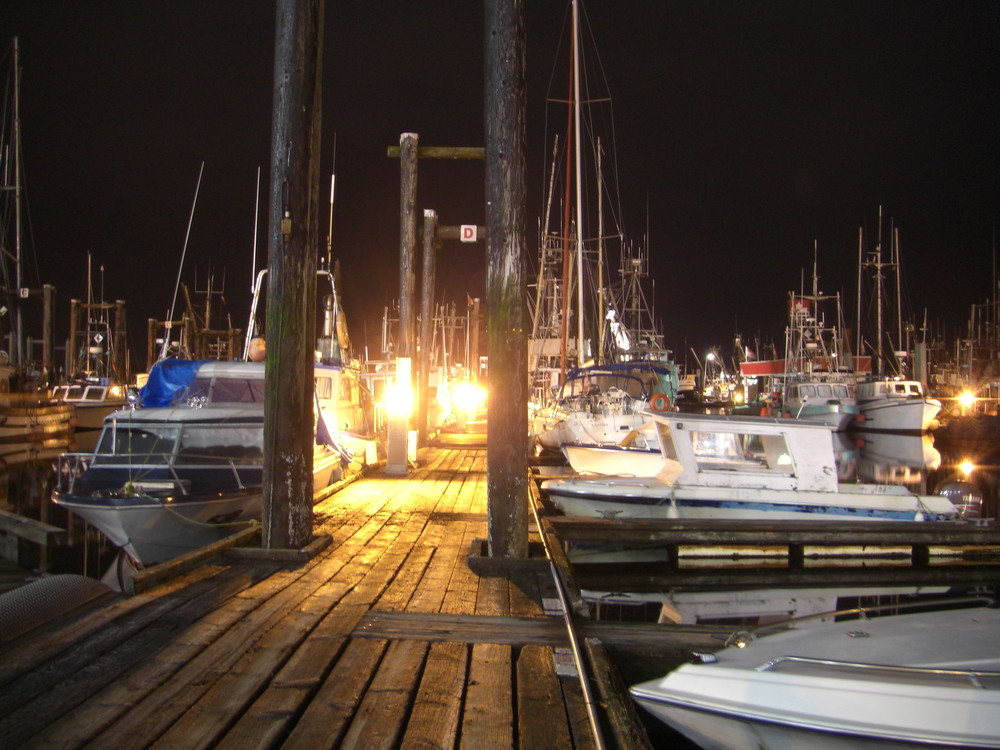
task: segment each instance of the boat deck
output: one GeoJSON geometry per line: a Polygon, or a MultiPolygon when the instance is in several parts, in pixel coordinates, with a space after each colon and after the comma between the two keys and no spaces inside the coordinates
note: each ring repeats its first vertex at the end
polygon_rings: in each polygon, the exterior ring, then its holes
{"type": "MultiPolygon", "coordinates": [[[[344,487],[315,507],[313,554],[264,555],[254,547],[228,548],[189,565],[162,566],[140,579],[135,594],[76,608],[0,645],[0,746],[24,746],[304,748],[329,747],[644,747],[649,742],[609,667],[597,682],[608,740],[596,743],[580,682],[563,669],[568,638],[561,615],[551,613],[559,599],[545,558],[505,562],[476,557],[486,533],[486,457],[484,434],[444,437],[436,447],[421,450],[419,467],[402,477],[377,472],[344,487]]],[[[600,666],[600,637],[626,644],[646,631],[595,625],[584,640],[600,666]]]]}

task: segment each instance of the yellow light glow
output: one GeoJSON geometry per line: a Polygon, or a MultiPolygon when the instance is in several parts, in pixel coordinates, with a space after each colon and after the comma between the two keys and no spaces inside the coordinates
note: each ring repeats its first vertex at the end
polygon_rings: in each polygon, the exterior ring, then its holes
{"type": "Polygon", "coordinates": [[[959,466],[960,471],[967,477],[975,470],[975,466],[972,462],[968,460],[964,460],[959,466]]]}
{"type": "Polygon", "coordinates": [[[485,401],[486,397],[486,391],[481,387],[468,382],[462,382],[455,388],[452,400],[454,407],[462,410],[469,414],[474,414],[476,410],[480,408],[485,401]]]}
{"type": "Polygon", "coordinates": [[[396,376],[394,380],[387,384],[384,395],[384,402],[387,413],[394,416],[408,417],[413,413],[414,396],[411,384],[411,359],[403,357],[397,358],[396,376]]]}
{"type": "Polygon", "coordinates": [[[118,398],[122,397],[124,391],[121,385],[115,385],[110,387],[109,392],[109,396],[113,398],[118,398]]]}
{"type": "Polygon", "coordinates": [[[965,408],[971,407],[977,401],[976,396],[971,392],[965,389],[958,397],[958,401],[961,406],[965,408]]]}

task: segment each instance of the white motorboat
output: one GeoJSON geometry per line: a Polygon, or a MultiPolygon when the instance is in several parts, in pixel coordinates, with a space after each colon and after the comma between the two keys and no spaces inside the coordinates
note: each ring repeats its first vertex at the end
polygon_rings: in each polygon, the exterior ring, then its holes
{"type": "Polygon", "coordinates": [[[884,379],[858,381],[856,388],[856,397],[863,419],[857,426],[866,431],[895,432],[917,434],[925,433],[934,427],[936,418],[942,407],[942,403],[938,399],[926,398],[921,381],[884,378],[884,379]]]}
{"type": "Polygon", "coordinates": [[[671,463],[679,467],[676,460],[666,458],[660,448],[655,425],[651,420],[628,433],[617,445],[597,445],[573,443],[563,444],[562,450],[572,470],[580,475],[589,475],[651,477],[657,476],[667,468],[671,463]]]}
{"type": "MultiPolygon", "coordinates": [[[[95,452],[60,455],[53,501],[93,524],[134,560],[144,565],[161,562],[219,539],[261,515],[263,491],[264,383],[265,363],[171,360],[156,364],[142,395],[148,406],[118,411],[107,417],[95,452]]],[[[352,405],[359,400],[360,381],[357,374],[338,366],[316,364],[317,442],[313,458],[314,492],[337,480],[349,461],[366,462],[369,451],[357,450],[364,438],[361,409],[338,408],[346,398],[352,405]],[[345,439],[354,439],[353,451],[345,439]]]]}
{"type": "Polygon", "coordinates": [[[821,748],[928,747],[1000,748],[1000,608],[968,608],[838,621],[803,629],[792,629],[757,638],[743,632],[731,640],[734,644],[717,653],[699,655],[695,663],[684,664],[663,677],[632,686],[631,695],[646,710],[703,748],[737,750],[821,748]]]}
{"type": "Polygon", "coordinates": [[[960,512],[946,496],[919,495],[902,486],[840,482],[830,428],[790,419],[683,413],[652,414],[664,457],[679,462],[680,471],[653,477],[576,477],[546,480],[541,486],[553,503],[567,515],[613,518],[711,518],[761,520],[813,519],[818,520],[958,520],[960,512]]]}

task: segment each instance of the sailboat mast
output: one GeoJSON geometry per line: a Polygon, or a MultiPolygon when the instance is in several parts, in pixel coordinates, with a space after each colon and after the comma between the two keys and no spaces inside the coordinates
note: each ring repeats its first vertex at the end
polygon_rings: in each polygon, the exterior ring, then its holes
{"type": "Polygon", "coordinates": [[[15,35],[13,55],[14,95],[13,106],[14,110],[13,133],[15,209],[15,291],[17,298],[14,331],[14,364],[19,370],[23,362],[23,314],[20,293],[23,285],[22,274],[22,238],[23,232],[21,219],[22,215],[21,144],[19,105],[20,72],[19,53],[19,39],[15,35]]]}
{"type": "MultiPolygon", "coordinates": [[[[895,282],[897,333],[896,348],[907,353],[909,350],[908,342],[904,343],[903,334],[902,306],[901,295],[899,234],[898,227],[894,227],[893,231],[894,235],[894,243],[892,257],[892,262],[895,275],[895,282]]],[[[900,360],[898,369],[902,369],[902,362],[900,360]]]]}
{"type": "Polygon", "coordinates": [[[604,281],[603,277],[604,259],[604,238],[602,174],[602,153],[600,137],[597,141],[597,189],[598,211],[598,232],[597,289],[598,293],[597,340],[596,355],[600,364],[603,360],[604,354],[604,318],[606,306],[604,294],[604,281]]]}
{"type": "Polygon", "coordinates": [[[575,133],[577,217],[576,224],[577,254],[577,283],[578,311],[577,318],[578,340],[578,363],[583,364],[584,352],[583,256],[583,248],[584,226],[582,209],[581,138],[580,107],[580,84],[578,2],[573,0],[572,7],[573,33],[573,66],[575,70],[574,79],[575,133]]]}
{"type": "Polygon", "coordinates": [[[878,339],[877,352],[877,368],[876,373],[878,377],[882,377],[883,371],[883,312],[882,289],[882,267],[881,244],[882,214],[882,206],[879,207],[878,231],[876,246],[876,258],[875,263],[876,275],[876,294],[877,312],[876,323],[878,339]]]}
{"type": "MultiPolygon", "coordinates": [[[[562,233],[563,247],[561,332],[560,339],[560,381],[565,380],[567,347],[569,338],[570,290],[571,251],[570,242],[571,204],[570,198],[571,194],[572,160],[570,155],[572,146],[574,111],[573,105],[574,67],[570,65],[569,101],[567,111],[568,120],[567,127],[566,170],[564,188],[564,209],[562,233]]],[[[570,43],[575,56],[575,29],[570,43]]]]}

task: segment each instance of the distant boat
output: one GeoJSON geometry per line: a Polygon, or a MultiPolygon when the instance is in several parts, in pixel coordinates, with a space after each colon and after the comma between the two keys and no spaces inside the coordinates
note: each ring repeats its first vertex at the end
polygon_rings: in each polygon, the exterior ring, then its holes
{"type": "Polygon", "coordinates": [[[863,418],[858,427],[866,431],[873,431],[918,434],[927,432],[934,427],[936,418],[943,405],[938,399],[926,398],[922,382],[915,380],[884,379],[858,381],[856,388],[856,399],[863,418]]]}
{"type": "Polygon", "coordinates": [[[899,486],[839,482],[832,433],[828,427],[790,419],[667,412],[653,415],[664,457],[678,461],[682,471],[651,478],[629,477],[579,477],[545,480],[541,488],[566,515],[612,518],[685,518],[765,520],[813,519],[818,520],[955,520],[961,514],[948,498],[938,495],[919,495],[899,486]]]}
{"type": "Polygon", "coordinates": [[[1000,608],[967,608],[868,618],[835,621],[805,629],[792,629],[756,638],[749,634],[738,634],[729,647],[715,654],[702,654],[663,677],[632,686],[630,692],[638,704],[701,747],[737,750],[820,748],[831,750],[864,747],[932,747],[997,748],[1000,738],[1000,608]]]}
{"type": "Polygon", "coordinates": [[[33,362],[26,348],[27,340],[23,317],[25,307],[32,298],[41,298],[45,311],[41,317],[50,321],[54,307],[54,289],[47,285],[43,290],[29,289],[22,275],[24,247],[23,206],[24,201],[20,111],[19,105],[21,76],[18,38],[14,37],[11,50],[9,75],[4,90],[12,97],[2,108],[3,119],[0,128],[4,141],[0,145],[0,174],[3,178],[0,188],[0,213],[5,218],[0,227],[4,285],[0,289],[0,320],[5,346],[0,345],[0,440],[3,454],[16,463],[17,457],[37,455],[42,442],[49,445],[61,438],[68,438],[73,428],[73,408],[52,399],[49,384],[52,373],[51,350],[51,330],[44,331],[41,363],[33,362]]]}

